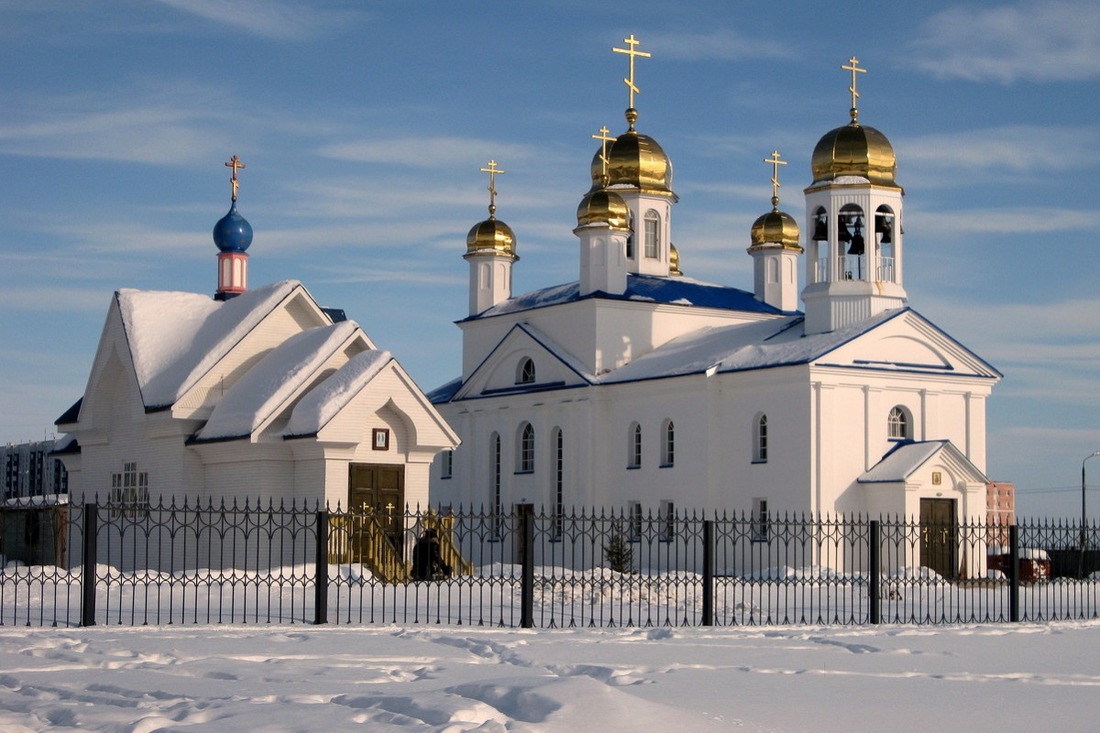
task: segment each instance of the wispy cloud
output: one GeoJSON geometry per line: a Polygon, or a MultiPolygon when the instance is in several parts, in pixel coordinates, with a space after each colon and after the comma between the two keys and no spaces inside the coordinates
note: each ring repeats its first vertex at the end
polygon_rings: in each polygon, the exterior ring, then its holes
{"type": "Polygon", "coordinates": [[[1079,210],[1044,207],[1014,207],[1010,208],[958,209],[947,211],[927,211],[919,213],[910,212],[907,219],[922,236],[942,235],[1050,233],[1072,231],[1090,231],[1100,227],[1100,212],[1093,210],[1079,210]]]}
{"type": "Polygon", "coordinates": [[[712,59],[723,60],[734,60],[750,58],[791,58],[797,55],[790,46],[770,39],[748,36],[727,28],[718,28],[706,32],[696,33],[650,32],[646,34],[647,45],[665,57],[673,59],[690,60],[712,59]]]}
{"type": "Polygon", "coordinates": [[[220,25],[260,37],[276,40],[308,40],[316,37],[328,29],[348,23],[349,17],[360,14],[351,7],[331,8],[327,9],[314,3],[284,2],[280,0],[157,0],[161,3],[220,25]]]}
{"type": "Polygon", "coordinates": [[[1046,82],[1091,80],[1100,76],[1100,8],[1094,0],[1052,0],[1045,2],[1021,2],[985,8],[973,3],[948,9],[935,14],[923,22],[911,49],[916,53],[915,65],[941,78],[959,78],[975,81],[991,81],[1008,84],[1020,81],[1046,82]]]}
{"type": "Polygon", "coordinates": [[[527,146],[503,143],[496,140],[453,137],[406,137],[406,138],[372,139],[321,146],[317,152],[321,157],[370,163],[406,166],[428,169],[449,168],[467,164],[472,160],[529,160],[537,155],[537,151],[527,146]]]}
{"type": "MultiPolygon", "coordinates": [[[[968,130],[955,133],[923,136],[896,141],[906,165],[953,172],[960,169],[974,173],[997,174],[1005,173],[1030,175],[1042,171],[1051,172],[1090,169],[1100,163],[1100,131],[1093,127],[1014,125],[968,130]]],[[[1096,62],[1100,68],[1100,56],[1096,62]]]]}

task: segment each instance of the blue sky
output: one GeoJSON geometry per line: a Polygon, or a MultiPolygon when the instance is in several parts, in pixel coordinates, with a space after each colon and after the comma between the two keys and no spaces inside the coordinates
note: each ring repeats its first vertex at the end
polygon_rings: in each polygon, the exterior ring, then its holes
{"type": "MultiPolygon", "coordinates": [[[[460,340],[454,321],[467,315],[465,234],[487,214],[486,161],[499,162],[497,215],[515,230],[521,259],[514,271],[516,293],[577,278],[575,210],[587,188],[596,130],[624,131],[626,58],[610,50],[633,33],[653,57],[637,61],[639,130],[659,140],[675,165],[673,235],[686,275],[751,290],[749,226],[770,207],[770,168],[762,160],[776,148],[790,164],[781,170],[781,207],[802,222],[810,154],[823,133],[848,121],[848,74],[839,68],[852,54],[860,59],[860,121],[887,134],[898,156],[898,181],[906,188],[906,285],[911,305],[1006,374],[988,405],[988,475],[1018,483],[1018,510],[1027,515],[1078,515],[1082,458],[1100,448],[1100,210],[1100,6],[1091,0],[1020,2],[607,2],[361,2],[202,0],[51,2],[0,2],[0,442],[41,439],[82,391],[112,292],[121,287],[211,292],[217,287],[212,225],[229,207],[229,156],[242,158],[239,210],[254,227],[249,285],[298,278],[322,304],[343,308],[428,391],[459,374],[460,340]]],[[[1100,515],[1100,457],[1089,464],[1091,517],[1100,515]]]]}

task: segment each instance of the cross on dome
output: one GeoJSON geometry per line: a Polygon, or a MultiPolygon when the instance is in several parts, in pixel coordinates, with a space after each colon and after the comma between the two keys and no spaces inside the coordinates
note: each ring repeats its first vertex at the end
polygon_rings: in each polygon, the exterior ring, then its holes
{"type": "Polygon", "coordinates": [[[867,69],[858,67],[858,59],[853,55],[849,60],[850,66],[843,66],[840,68],[851,72],[852,81],[848,91],[851,93],[851,108],[850,113],[853,123],[857,121],[858,115],[857,101],[860,95],[857,90],[857,73],[866,73],[867,69]]]}
{"type": "Polygon", "coordinates": [[[600,158],[602,165],[602,180],[605,186],[608,181],[608,170],[609,160],[607,156],[607,148],[609,142],[613,142],[615,138],[609,135],[610,130],[605,125],[598,130],[599,134],[590,136],[594,139],[600,140],[602,144],[601,149],[600,158]]]}
{"type": "Polygon", "coordinates": [[[771,181],[773,188],[772,204],[778,210],[779,197],[778,194],[780,186],[778,175],[779,166],[789,164],[781,160],[779,150],[774,150],[770,158],[763,159],[764,162],[772,165],[773,171],[771,181]]]}
{"type": "Polygon", "coordinates": [[[496,194],[495,183],[495,176],[498,174],[504,174],[505,171],[498,169],[495,160],[490,160],[486,167],[481,168],[480,171],[489,174],[489,183],[488,190],[490,193],[490,200],[489,211],[491,219],[495,213],[495,198],[496,194]]]}
{"type": "Polygon", "coordinates": [[[235,202],[237,198],[239,183],[237,173],[239,169],[244,169],[246,166],[242,163],[237,155],[233,155],[230,161],[225,162],[225,166],[232,168],[231,184],[232,188],[231,200],[235,202]]]}
{"type": "Polygon", "coordinates": [[[651,53],[639,51],[635,48],[640,42],[632,33],[629,38],[623,40],[630,47],[626,49],[612,47],[613,52],[622,53],[628,55],[629,59],[629,77],[623,80],[628,87],[629,91],[629,108],[634,109],[634,95],[640,92],[635,83],[635,57],[651,58],[651,53]]]}

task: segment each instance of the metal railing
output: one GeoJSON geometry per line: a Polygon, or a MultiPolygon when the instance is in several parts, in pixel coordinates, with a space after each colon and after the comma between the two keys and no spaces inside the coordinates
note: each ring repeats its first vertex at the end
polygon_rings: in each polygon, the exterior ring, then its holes
{"type": "Polygon", "coordinates": [[[933,624],[1092,619],[1100,614],[1100,531],[1064,522],[1022,522],[1017,525],[923,525],[916,521],[697,514],[630,515],[616,510],[552,514],[521,504],[508,514],[477,511],[408,512],[399,517],[332,511],[319,506],[183,504],[166,506],[32,505],[0,509],[0,548],[6,560],[0,576],[0,625],[34,625],[279,623],[408,624],[433,623],[551,628],[578,627],[814,624],[933,624]],[[416,541],[430,529],[438,536],[438,555],[449,576],[427,581],[412,581],[416,541]]]}

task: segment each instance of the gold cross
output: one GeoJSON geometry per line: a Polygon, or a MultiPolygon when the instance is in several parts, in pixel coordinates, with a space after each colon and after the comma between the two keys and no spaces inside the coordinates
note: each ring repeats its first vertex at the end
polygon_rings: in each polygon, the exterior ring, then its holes
{"type": "Polygon", "coordinates": [[[854,56],[849,59],[850,66],[842,66],[842,70],[847,70],[851,72],[852,80],[849,89],[851,96],[851,112],[852,120],[855,121],[858,115],[857,102],[860,95],[857,90],[857,73],[866,73],[868,69],[858,68],[858,58],[854,56]]]}
{"type": "Polygon", "coordinates": [[[780,165],[787,165],[787,162],[781,160],[779,151],[774,150],[771,158],[763,159],[763,162],[771,164],[773,168],[773,172],[771,180],[773,188],[773,194],[772,201],[774,207],[777,207],[779,200],[778,193],[780,186],[778,178],[778,170],[780,165]]]}
{"type": "Polygon", "coordinates": [[[609,135],[609,130],[605,125],[598,130],[600,134],[590,136],[594,139],[602,141],[600,158],[602,163],[602,172],[601,179],[606,186],[608,179],[608,174],[607,169],[609,164],[609,160],[607,156],[607,143],[616,140],[609,135]]]}
{"type": "Polygon", "coordinates": [[[237,171],[246,167],[240,160],[237,155],[233,155],[230,161],[226,162],[224,166],[232,168],[231,184],[232,186],[232,200],[236,202],[239,184],[237,176],[237,171]]]}
{"type": "Polygon", "coordinates": [[[492,216],[495,212],[495,198],[496,194],[495,183],[495,176],[498,174],[503,174],[506,172],[497,168],[495,160],[490,160],[487,167],[479,169],[482,172],[488,173],[490,180],[488,189],[490,193],[490,202],[489,211],[492,216]]]}
{"type": "Polygon", "coordinates": [[[630,47],[627,49],[613,48],[613,52],[623,53],[629,55],[629,78],[624,78],[624,83],[628,86],[629,92],[629,107],[634,109],[634,95],[640,92],[635,83],[635,57],[651,58],[651,53],[638,51],[634,47],[641,42],[632,35],[623,41],[630,47]]]}

